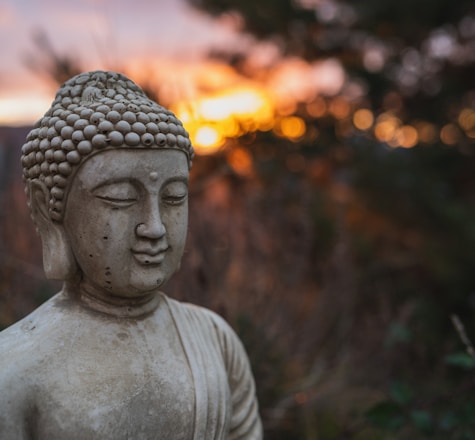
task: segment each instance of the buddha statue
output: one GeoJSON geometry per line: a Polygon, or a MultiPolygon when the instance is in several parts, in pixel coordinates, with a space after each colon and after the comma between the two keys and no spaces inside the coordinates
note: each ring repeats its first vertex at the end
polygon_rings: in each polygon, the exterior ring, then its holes
{"type": "Polygon", "coordinates": [[[63,280],[63,289],[29,315],[0,333],[0,440],[109,440],[262,439],[262,432],[251,369],[243,346],[228,324],[216,314],[198,306],[175,301],[162,293],[161,288],[179,267],[186,239],[188,182],[194,152],[187,133],[173,113],[149,99],[137,85],[123,75],[113,72],[94,71],[77,75],[61,86],[51,107],[30,132],[22,149],[22,163],[27,196],[33,220],[41,237],[45,273],[48,278],[63,280]]]}

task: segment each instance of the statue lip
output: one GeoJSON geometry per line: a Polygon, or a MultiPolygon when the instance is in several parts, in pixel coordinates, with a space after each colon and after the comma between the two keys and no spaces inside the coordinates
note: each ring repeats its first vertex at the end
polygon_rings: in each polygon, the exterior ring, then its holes
{"type": "Polygon", "coordinates": [[[134,257],[139,263],[143,265],[160,264],[164,261],[166,253],[170,246],[165,246],[167,247],[136,249],[132,249],[132,253],[134,257]]]}

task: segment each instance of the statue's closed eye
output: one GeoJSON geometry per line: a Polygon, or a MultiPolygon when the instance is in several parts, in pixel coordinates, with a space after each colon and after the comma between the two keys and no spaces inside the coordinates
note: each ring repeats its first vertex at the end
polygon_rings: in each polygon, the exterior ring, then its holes
{"type": "Polygon", "coordinates": [[[138,195],[137,191],[134,186],[127,182],[118,182],[120,183],[107,184],[99,187],[94,190],[93,193],[95,197],[103,201],[116,207],[126,207],[131,205],[135,203],[138,199],[138,195]]]}
{"type": "Polygon", "coordinates": [[[186,183],[182,181],[172,181],[167,184],[161,191],[161,198],[164,203],[171,205],[177,205],[183,203],[187,199],[188,193],[188,188],[186,183]]]}

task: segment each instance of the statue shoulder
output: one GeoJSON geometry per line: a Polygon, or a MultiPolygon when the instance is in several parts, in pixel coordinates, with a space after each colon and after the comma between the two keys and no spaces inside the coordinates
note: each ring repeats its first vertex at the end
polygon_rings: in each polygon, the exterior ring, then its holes
{"type": "Polygon", "coordinates": [[[39,361],[42,354],[56,334],[56,337],[61,337],[60,330],[62,326],[61,322],[65,319],[57,307],[57,299],[58,295],[56,295],[22,319],[3,330],[0,334],[0,376],[5,377],[6,372],[10,372],[10,367],[16,376],[20,376],[21,371],[33,367],[39,361]]]}
{"type": "Polygon", "coordinates": [[[210,332],[217,336],[220,345],[225,345],[221,348],[226,348],[229,344],[233,345],[236,344],[241,347],[241,343],[235,332],[225,319],[215,312],[209,309],[193,304],[178,301],[168,298],[168,302],[174,316],[179,319],[182,315],[191,325],[200,327],[204,331],[210,332]]]}
{"type": "Polygon", "coordinates": [[[43,350],[41,341],[48,340],[44,330],[48,323],[48,319],[44,312],[45,308],[41,307],[29,315],[7,328],[0,333],[0,439],[27,439],[27,415],[34,406],[35,396],[35,384],[42,375],[41,368],[39,368],[43,350]]]}

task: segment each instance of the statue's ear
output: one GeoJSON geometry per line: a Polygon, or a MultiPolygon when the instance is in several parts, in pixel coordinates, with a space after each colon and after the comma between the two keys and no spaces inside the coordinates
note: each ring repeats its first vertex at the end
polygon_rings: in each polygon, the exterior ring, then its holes
{"type": "Polygon", "coordinates": [[[43,263],[45,274],[48,279],[63,280],[67,280],[71,279],[77,274],[78,268],[74,257],[62,223],[54,221],[50,218],[48,206],[49,200],[49,193],[44,183],[40,181],[36,180],[30,183],[29,189],[30,207],[41,237],[43,254],[43,263]]]}

